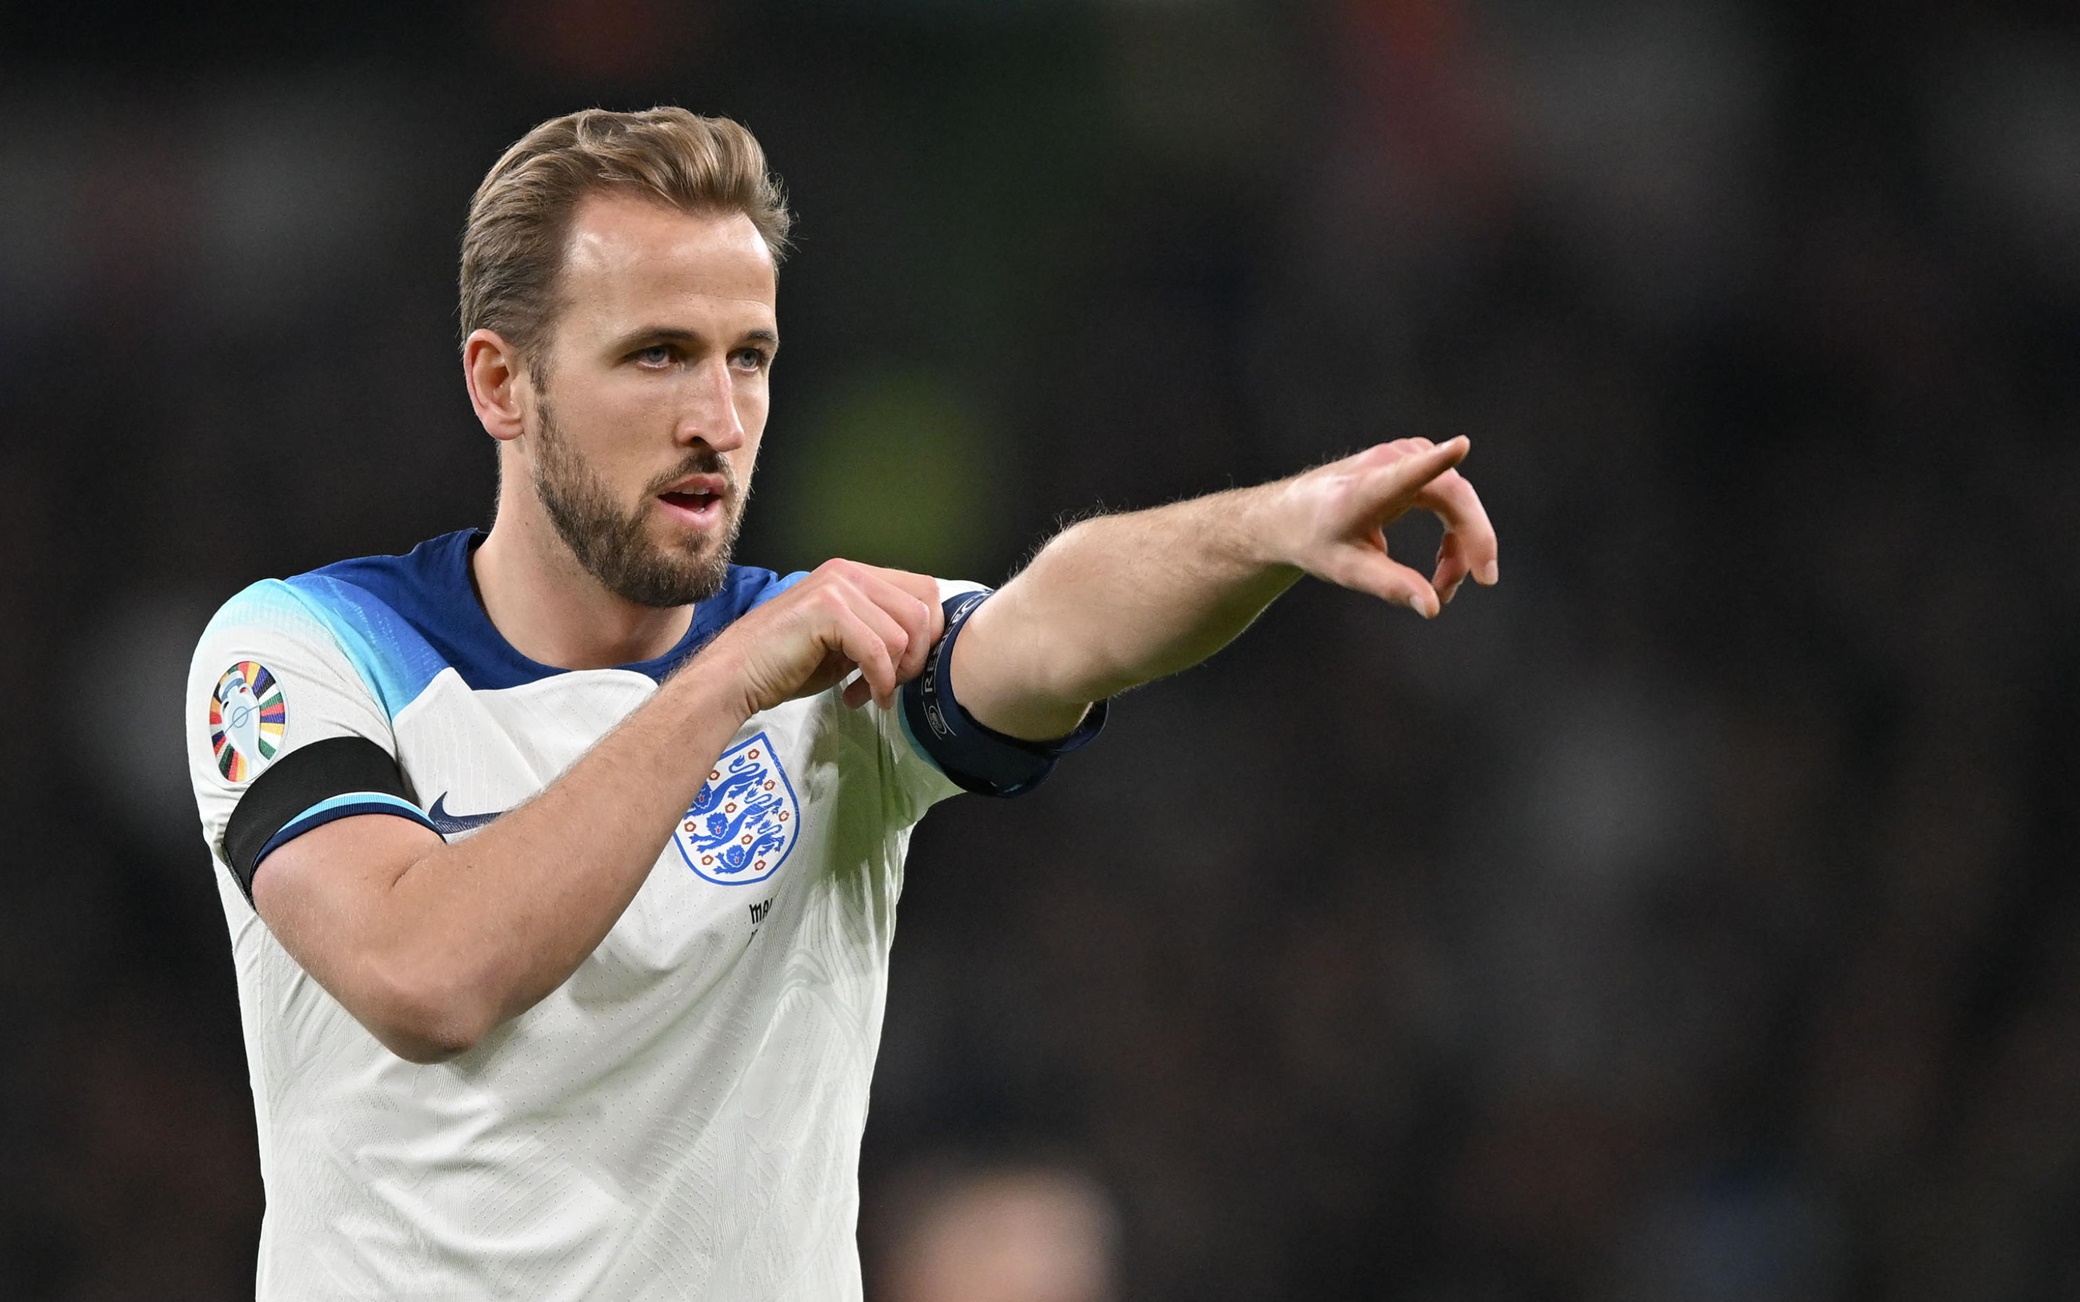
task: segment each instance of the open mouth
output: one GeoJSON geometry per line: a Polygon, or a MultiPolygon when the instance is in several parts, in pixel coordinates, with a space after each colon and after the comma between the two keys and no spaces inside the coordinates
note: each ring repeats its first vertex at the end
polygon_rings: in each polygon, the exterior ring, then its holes
{"type": "Polygon", "coordinates": [[[657,499],[681,518],[693,523],[704,525],[715,522],[721,515],[723,500],[721,493],[704,488],[690,488],[659,493],[657,499]]]}

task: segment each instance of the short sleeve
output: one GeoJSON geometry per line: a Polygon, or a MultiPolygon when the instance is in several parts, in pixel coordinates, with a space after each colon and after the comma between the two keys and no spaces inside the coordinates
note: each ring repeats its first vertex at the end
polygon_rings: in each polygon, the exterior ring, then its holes
{"type": "MultiPolygon", "coordinates": [[[[901,693],[889,707],[870,706],[885,754],[893,756],[890,796],[903,825],[914,824],[936,803],[965,790],[940,768],[918,743],[906,721],[903,697],[901,693]]],[[[986,586],[975,582],[938,579],[940,602],[971,593],[987,592],[986,586]]]]}
{"type": "Polygon", "coordinates": [[[291,838],[333,819],[361,813],[387,813],[426,822],[401,776],[390,718],[333,634],[287,584],[269,580],[248,588],[225,605],[206,628],[191,663],[183,708],[189,765],[205,838],[216,861],[229,873],[250,901],[253,872],[266,855],[291,838]]]}

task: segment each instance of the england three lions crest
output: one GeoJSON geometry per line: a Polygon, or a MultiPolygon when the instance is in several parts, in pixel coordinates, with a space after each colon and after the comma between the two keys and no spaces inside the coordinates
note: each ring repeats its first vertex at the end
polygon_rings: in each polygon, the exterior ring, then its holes
{"type": "Polygon", "coordinates": [[[797,798],[766,733],[761,732],[723,752],[675,833],[674,842],[690,869],[708,881],[726,885],[755,884],[771,877],[795,846],[801,818],[797,798]]]}

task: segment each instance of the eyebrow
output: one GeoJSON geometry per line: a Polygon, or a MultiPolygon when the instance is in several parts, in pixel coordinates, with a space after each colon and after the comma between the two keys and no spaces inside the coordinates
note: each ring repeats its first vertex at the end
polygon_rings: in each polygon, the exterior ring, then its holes
{"type": "MultiPolygon", "coordinates": [[[[651,326],[630,331],[614,343],[613,350],[617,352],[625,351],[644,344],[659,342],[686,343],[699,343],[702,337],[696,332],[677,327],[651,326]]],[[[745,340],[766,343],[776,350],[780,342],[777,332],[761,328],[748,331],[741,337],[745,340]]]]}

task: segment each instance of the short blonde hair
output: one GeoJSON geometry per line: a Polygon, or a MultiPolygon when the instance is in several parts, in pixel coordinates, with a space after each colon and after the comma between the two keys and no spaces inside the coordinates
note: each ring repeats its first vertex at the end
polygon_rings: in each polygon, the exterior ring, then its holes
{"type": "Polygon", "coordinates": [[[472,199],[463,236],[459,284],[461,335],[485,328],[501,335],[534,371],[540,349],[563,305],[557,292],[571,217],[581,199],[592,193],[628,193],[693,213],[741,213],[752,221],[777,263],[783,257],[792,220],[778,179],[769,172],[762,148],[746,127],[728,118],[699,116],[678,107],[659,107],[635,113],[590,109],[542,122],[509,148],[488,173],[472,199]]]}

